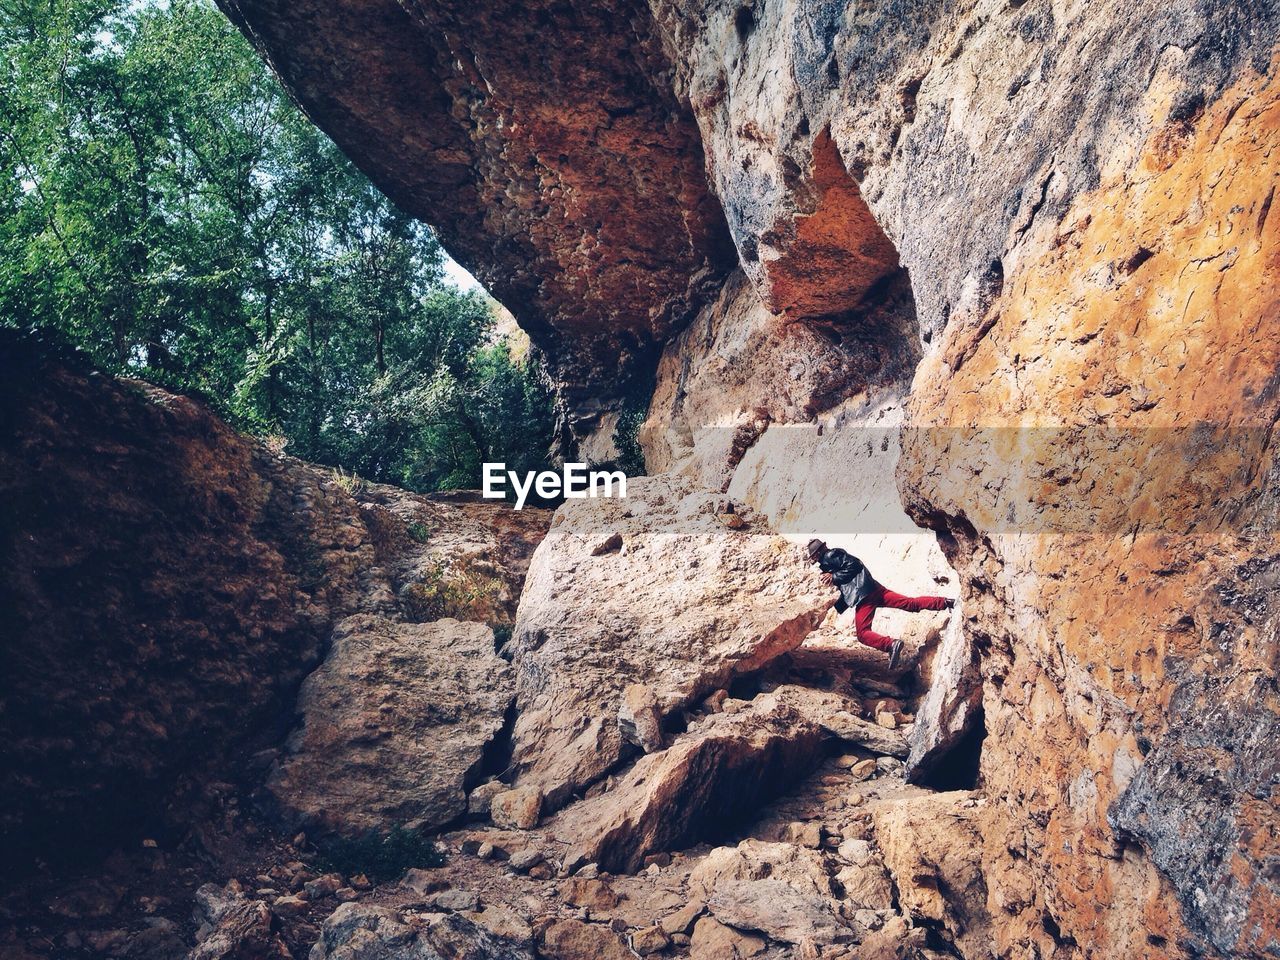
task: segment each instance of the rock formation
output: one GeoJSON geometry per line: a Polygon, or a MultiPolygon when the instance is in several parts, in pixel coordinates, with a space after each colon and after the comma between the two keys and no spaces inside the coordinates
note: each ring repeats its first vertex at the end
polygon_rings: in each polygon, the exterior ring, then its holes
{"type": "MultiPolygon", "coordinates": [[[[983,719],[979,824],[992,949],[999,956],[1263,956],[1274,949],[1280,893],[1270,875],[1277,701],[1270,589],[1276,513],[1269,436],[1275,417],[1275,260],[1276,10],[1249,2],[880,4],[672,2],[536,5],[513,30],[501,12],[447,4],[408,7],[393,45],[376,29],[308,3],[227,2],[320,123],[358,155],[396,151],[393,161],[365,164],[390,187],[430,170],[528,199],[514,232],[534,237],[571,192],[558,190],[559,162],[604,172],[616,142],[601,125],[564,107],[564,85],[642,65],[638,117],[669,108],[691,157],[700,151],[710,191],[694,190],[687,210],[702,223],[718,202],[738,256],[732,271],[709,253],[693,270],[686,230],[676,230],[666,262],[610,260],[607,275],[650,291],[661,274],[666,289],[725,274],[667,328],[644,441],[651,468],[681,472],[749,507],[784,531],[839,533],[886,580],[914,549],[910,570],[941,580],[950,573],[905,518],[935,531],[965,595],[963,634],[935,657],[940,677],[976,657],[983,719]],[[403,131],[465,130],[465,140],[524,145],[488,119],[555,115],[571,147],[517,179],[466,147],[449,158],[403,131]],[[356,50],[414,94],[390,117],[383,96],[357,94],[341,77],[356,50]],[[511,65],[533,59],[541,88],[510,78],[511,65]],[[464,91],[436,66],[445,60],[472,79],[464,91]],[[614,38],[626,34],[635,53],[621,58],[614,38]],[[896,470],[897,487],[867,479],[896,470]]],[[[625,177],[601,177],[634,203],[647,176],[687,184],[648,149],[634,152],[625,177]]],[[[614,372],[581,365],[567,395],[611,398],[614,372]]],[[[934,742],[976,704],[968,690],[927,716],[934,742]]],[[[544,291],[566,314],[593,302],[546,274],[544,291]]],[[[595,250],[597,231],[553,214],[564,242],[595,250]]],[[[489,237],[460,225],[442,205],[444,236],[489,237]]],[[[536,334],[547,308],[510,304],[536,334]]],[[[618,310],[599,317],[618,336],[635,328],[618,310]]],[[[510,261],[473,247],[491,276],[510,261]]]]}
{"type": "MultiPolygon", "coordinates": [[[[1280,157],[1279,13],[1263,2],[885,2],[669,0],[498,4],[222,0],[309,112],[398,202],[437,225],[446,244],[504,300],[547,357],[562,398],[566,447],[607,460],[621,411],[647,404],[640,438],[651,473],[628,502],[571,502],[533,560],[508,649],[517,697],[511,762],[465,765],[500,713],[503,668],[478,643],[467,652],[496,667],[442,780],[437,820],[482,776],[470,807],[501,822],[445,834],[451,864],[354,908],[275,889],[235,913],[262,942],[334,955],[465,955],[773,957],[1271,957],[1280,934],[1277,858],[1277,492],[1277,218],[1271,216],[1280,157]],[[789,542],[817,533],[864,556],[874,574],[901,592],[962,594],[955,617],[884,618],[909,644],[903,672],[873,674],[829,616],[812,639],[826,601],[789,542]],[[738,782],[755,804],[762,769],[793,776],[817,763],[814,775],[720,837],[704,829],[738,782]],[[969,789],[938,794],[903,782],[905,756],[913,780],[969,789]]],[[[6,829],[45,830],[122,795],[122,782],[173,780],[198,739],[211,760],[279,741],[244,742],[242,721],[284,733],[296,687],[322,656],[330,625],[353,613],[390,648],[411,647],[483,573],[484,548],[459,569],[403,540],[415,503],[383,489],[352,497],[316,472],[235,436],[187,401],[116,382],[45,371],[4,402],[22,456],[5,453],[3,488],[35,526],[7,526],[8,589],[19,627],[4,695],[6,829]],[[129,681],[155,657],[183,666],[139,691],[129,681]]],[[[356,746],[363,717],[317,695],[277,772],[304,762],[306,734],[334,723],[334,741],[356,746]]],[[[513,579],[460,619],[508,623],[520,576],[513,579]]],[[[443,672],[421,657],[403,684],[419,698],[443,672]]],[[[312,687],[350,668],[341,643],[312,687]]],[[[285,862],[269,880],[294,885],[306,870],[285,862]]],[[[408,770],[431,753],[406,750],[391,765],[408,770]]]]}
{"type": "Polygon", "coordinates": [[[511,668],[495,653],[493,633],[486,625],[447,618],[427,623],[399,623],[371,615],[355,615],[338,623],[326,661],[304,681],[297,703],[302,722],[286,745],[286,754],[268,781],[268,787],[299,826],[355,834],[384,829],[389,825],[438,828],[464,815],[468,792],[479,780],[486,747],[501,731],[515,694],[511,668]]]}
{"type": "Polygon", "coordinates": [[[568,858],[627,873],[639,869],[647,856],[690,846],[699,840],[719,834],[753,814],[763,802],[783,791],[785,785],[806,776],[821,759],[822,730],[779,700],[763,698],[738,713],[713,715],[677,739],[670,748],[641,759],[609,791],[575,805],[558,818],[553,829],[572,851],[568,858]]]}
{"type": "MultiPolygon", "coordinates": [[[[965,738],[978,739],[984,734],[982,710],[982,681],[977,653],[971,636],[965,631],[961,617],[954,617],[948,624],[930,666],[928,691],[921,701],[912,733],[907,768],[908,780],[919,782],[945,775],[939,768],[945,764],[967,766],[971,758],[959,756],[965,738]]],[[[954,775],[963,774],[964,770],[955,770],[954,775]]]]}
{"type": "Polygon", "coordinates": [[[17,861],[21,845],[40,852],[55,834],[74,848],[156,814],[181,774],[205,764],[226,769],[234,752],[269,746],[288,710],[291,694],[321,655],[325,622],[334,608],[355,602],[365,571],[376,564],[375,550],[354,502],[325,477],[234,433],[197,403],[136,384],[82,374],[47,358],[44,352],[7,335],[0,355],[5,383],[0,481],[5,500],[3,604],[0,728],[5,748],[2,798],[4,843],[17,861]]]}
{"type": "MultiPolygon", "coordinates": [[[[731,530],[720,517],[725,499],[677,477],[633,479],[626,499],[572,500],[558,511],[553,527],[534,556],[521,600],[512,646],[517,678],[518,715],[514,733],[514,761],[519,783],[539,787],[554,807],[595,783],[634,750],[623,731],[635,722],[619,715],[628,686],[648,685],[659,717],[677,723],[679,711],[800,645],[829,609],[835,594],[805,569],[802,551],[784,539],[746,526],[731,530]]],[[[726,514],[746,524],[743,513],[726,514]]]]}
{"type": "Polygon", "coordinates": [[[440,913],[426,916],[404,915],[388,909],[348,903],[341,906],[325,921],[321,936],[312,955],[317,960],[335,960],[339,958],[358,957],[370,960],[417,957],[423,959],[446,956],[458,960],[532,960],[533,956],[527,949],[457,914],[440,913]]]}
{"type": "Polygon", "coordinates": [[[499,504],[428,498],[380,487],[347,488],[332,471],[303,463],[232,431],[200,403],[137,383],[86,373],[48,347],[6,333],[0,353],[6,442],[0,448],[0,485],[9,506],[3,531],[4,597],[0,647],[7,668],[0,679],[0,729],[5,747],[0,813],[4,843],[15,865],[57,849],[93,857],[101,844],[198,817],[200,783],[222,779],[254,783],[291,725],[299,685],[311,670],[299,707],[304,719],[274,780],[287,808],[312,824],[354,830],[420,821],[439,825],[461,814],[485,758],[486,745],[502,731],[514,689],[509,669],[495,654],[490,624],[509,630],[529,559],[548,522],[545,511],[512,512],[499,504]]]}
{"type": "Polygon", "coordinates": [[[406,210],[434,224],[449,250],[512,310],[550,360],[566,405],[566,427],[579,438],[601,430],[606,447],[622,399],[644,387],[661,345],[714,290],[734,260],[722,214],[707,186],[697,128],[687,104],[676,97],[660,34],[641,9],[622,4],[493,3],[472,7],[379,0],[333,4],[229,3],[223,7],[291,82],[305,107],[406,210]],[[573,63],[541,56],[548,47],[563,50],[573,63]]]}

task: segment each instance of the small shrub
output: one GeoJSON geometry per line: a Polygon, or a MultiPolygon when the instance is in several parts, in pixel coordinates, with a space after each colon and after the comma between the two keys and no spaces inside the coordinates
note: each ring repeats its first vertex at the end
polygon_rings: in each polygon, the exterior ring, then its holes
{"type": "Polygon", "coordinates": [[[397,827],[386,833],[371,831],[355,838],[334,837],[319,844],[318,864],[323,870],[341,873],[345,878],[362,872],[374,882],[384,882],[398,878],[409,868],[432,868],[442,866],[446,861],[432,838],[421,831],[397,827]]]}
{"type": "Polygon", "coordinates": [[[506,646],[511,639],[513,632],[513,624],[507,623],[492,623],[491,626],[495,639],[495,649],[499,650],[506,646]]]}
{"type": "Polygon", "coordinates": [[[353,496],[365,490],[367,486],[366,481],[354,473],[347,473],[340,467],[335,467],[332,472],[332,479],[334,483],[347,493],[353,496]]]}
{"type": "Polygon", "coordinates": [[[409,537],[416,542],[420,544],[425,544],[429,542],[431,531],[429,527],[424,523],[419,521],[414,521],[407,524],[407,532],[409,537]]]}

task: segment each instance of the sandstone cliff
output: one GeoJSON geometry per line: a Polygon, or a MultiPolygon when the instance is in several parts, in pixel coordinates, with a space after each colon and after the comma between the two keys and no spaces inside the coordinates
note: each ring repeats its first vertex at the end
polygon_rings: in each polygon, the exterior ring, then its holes
{"type": "Polygon", "coordinates": [[[224,2],[315,118],[399,199],[438,224],[446,244],[489,281],[553,360],[577,439],[605,452],[622,385],[657,379],[643,437],[652,469],[682,472],[767,516],[784,531],[837,533],[882,569],[943,580],[955,576],[908,518],[936,535],[964,595],[964,627],[948,660],[980,671],[982,724],[981,807],[945,823],[982,842],[979,862],[962,864],[958,905],[905,897],[973,956],[966,911],[981,907],[996,956],[1269,956],[1277,949],[1275,624],[1270,597],[1274,560],[1275,270],[1276,9],[1267,3],[883,2],[669,0],[506,4],[224,2]]]}
{"type": "MultiPolygon", "coordinates": [[[[0,740],[4,747],[0,802],[3,848],[18,882],[32,859],[92,859],[120,843],[190,829],[206,815],[202,795],[211,781],[257,786],[271,768],[276,801],[303,821],[355,833],[391,805],[407,820],[442,824],[459,817],[514,696],[514,682],[495,652],[491,626],[509,632],[528,561],[549,520],[545,511],[512,512],[503,505],[351,484],[330,469],[309,465],[231,430],[201,403],[138,383],[86,372],[76,357],[6,331],[0,349],[5,444],[0,447],[0,489],[5,497],[0,645],[0,740]],[[374,659],[401,701],[411,687],[433,710],[412,718],[421,743],[396,745],[402,766],[431,768],[433,777],[409,776],[399,795],[386,784],[332,785],[316,772],[320,754],[349,773],[367,758],[380,691],[366,681],[354,699],[348,681],[339,698],[350,712],[306,724],[277,759],[281,738],[294,726],[299,686],[314,669],[297,710],[305,720],[328,675],[367,669],[374,659]],[[387,636],[392,656],[368,656],[370,644],[387,636]],[[442,726],[458,734],[448,745],[432,742],[442,726]],[[451,713],[463,715],[473,730],[465,737],[451,713]],[[289,776],[301,765],[307,774],[295,789],[289,776]]],[[[393,777],[385,755],[377,765],[393,777]]]]}
{"type": "Polygon", "coordinates": [[[7,343],[0,484],[6,495],[1,799],[6,844],[42,855],[66,835],[152,841],[129,895],[91,878],[41,904],[36,933],[2,933],[0,947],[18,956],[105,954],[239,956],[776,957],[1275,957],[1280,936],[1276,562],[1277,277],[1278,13],[1270,3],[966,2],[623,0],[477,4],[223,0],[317,122],[505,301],[545,355],[560,388],[566,445],[606,458],[619,412],[647,403],[641,440],[653,479],[626,505],[566,506],[531,559],[547,520],[513,528],[510,512],[350,485],[235,434],[190,400],[42,361],[7,343]],[[855,550],[895,589],[962,596],[956,617],[884,618],[909,644],[908,670],[893,676],[828,618],[787,541],[818,533],[855,550]],[[407,825],[440,829],[449,864],[380,884],[323,870],[309,836],[407,825]],[[159,876],[190,886],[212,869],[189,930],[153,893],[159,876]],[[106,927],[127,903],[129,930],[106,927]],[[227,837],[258,836],[250,856],[227,837]]]}

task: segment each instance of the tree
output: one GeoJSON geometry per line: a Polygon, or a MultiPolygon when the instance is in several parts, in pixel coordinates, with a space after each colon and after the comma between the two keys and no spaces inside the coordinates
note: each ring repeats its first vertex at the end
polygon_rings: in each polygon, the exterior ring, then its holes
{"type": "Polygon", "coordinates": [[[60,331],[103,367],[203,395],[241,428],[286,436],[291,452],[383,480],[425,489],[478,483],[480,461],[493,455],[540,464],[550,443],[550,401],[539,375],[494,339],[493,304],[442,283],[443,252],[430,229],[399,211],[297,110],[251,48],[208,0],[109,2],[95,0],[0,0],[0,322],[60,331]]]}

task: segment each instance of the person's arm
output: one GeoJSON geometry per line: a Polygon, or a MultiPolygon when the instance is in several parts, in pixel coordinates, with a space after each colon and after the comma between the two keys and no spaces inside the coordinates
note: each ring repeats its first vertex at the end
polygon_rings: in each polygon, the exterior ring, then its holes
{"type": "Polygon", "coordinates": [[[833,585],[833,570],[835,569],[829,559],[832,551],[826,551],[818,556],[817,561],[820,571],[820,581],[825,585],[829,586],[833,585]]]}

